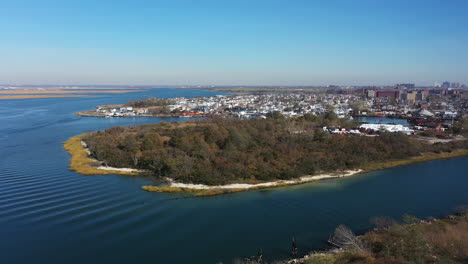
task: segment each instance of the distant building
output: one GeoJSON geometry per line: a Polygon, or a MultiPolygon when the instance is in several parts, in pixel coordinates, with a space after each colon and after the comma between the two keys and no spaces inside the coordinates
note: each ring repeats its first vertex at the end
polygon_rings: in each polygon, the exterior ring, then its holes
{"type": "Polygon", "coordinates": [[[388,98],[399,99],[401,91],[397,90],[381,90],[376,92],[376,97],[379,98],[388,98]]]}
{"type": "Polygon", "coordinates": [[[368,98],[372,98],[376,97],[376,91],[374,90],[367,90],[367,96],[368,98]]]}
{"type": "Polygon", "coordinates": [[[447,81],[443,82],[441,87],[444,88],[450,88],[450,85],[451,83],[447,81]]]}
{"type": "Polygon", "coordinates": [[[460,88],[460,83],[456,82],[455,82],[451,84],[451,87],[454,88],[460,88]]]}
{"type": "Polygon", "coordinates": [[[425,101],[427,98],[429,94],[429,91],[427,90],[421,90],[423,91],[418,91],[416,94],[416,101],[425,101]]]}
{"type": "Polygon", "coordinates": [[[406,92],[401,94],[400,96],[403,101],[408,102],[415,102],[416,100],[416,91],[412,91],[410,92],[406,92]]]}
{"type": "Polygon", "coordinates": [[[409,83],[401,83],[403,84],[398,84],[396,85],[397,89],[413,89],[415,88],[415,84],[409,83]]]}

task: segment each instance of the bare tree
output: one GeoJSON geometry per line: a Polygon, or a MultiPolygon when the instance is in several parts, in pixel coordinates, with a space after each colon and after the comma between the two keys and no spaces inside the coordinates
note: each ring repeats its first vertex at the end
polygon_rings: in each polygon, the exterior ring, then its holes
{"type": "Polygon", "coordinates": [[[263,252],[262,248],[259,248],[258,250],[257,259],[257,263],[263,263],[263,252]]]}
{"type": "Polygon", "coordinates": [[[329,238],[329,243],[336,246],[340,248],[345,248],[354,249],[363,252],[367,252],[367,251],[361,242],[358,238],[352,231],[352,230],[347,227],[343,225],[339,225],[335,230],[334,236],[330,239],[329,238]]]}

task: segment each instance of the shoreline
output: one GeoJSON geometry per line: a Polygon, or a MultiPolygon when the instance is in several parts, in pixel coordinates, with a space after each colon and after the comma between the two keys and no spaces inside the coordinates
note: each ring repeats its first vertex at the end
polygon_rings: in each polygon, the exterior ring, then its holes
{"type": "Polygon", "coordinates": [[[326,179],[334,179],[352,176],[364,172],[360,169],[355,170],[350,170],[313,175],[303,176],[296,179],[288,180],[280,180],[269,182],[264,182],[255,184],[241,183],[237,183],[211,186],[202,184],[189,184],[176,182],[169,178],[165,178],[170,184],[166,186],[157,186],[147,185],[140,187],[144,190],[149,192],[170,193],[190,193],[195,195],[193,196],[212,196],[231,193],[255,190],[268,189],[303,184],[326,179]]]}
{"type": "MultiPolygon", "coordinates": [[[[115,117],[122,118],[120,117],[126,118],[130,117],[131,118],[146,117],[150,117],[169,118],[188,118],[187,116],[183,116],[176,114],[160,114],[154,115],[146,114],[142,114],[131,116],[132,115],[126,116],[127,115],[117,116],[109,116],[101,114],[96,113],[95,110],[90,110],[86,111],[83,111],[74,113],[75,115],[83,117],[97,117],[104,118],[111,117],[115,117]]],[[[206,115],[199,115],[196,117],[203,117],[206,115]]]]}
{"type": "Polygon", "coordinates": [[[142,186],[142,189],[149,192],[172,193],[191,193],[197,196],[211,196],[239,192],[253,190],[268,189],[303,184],[321,180],[341,178],[352,176],[378,170],[408,165],[416,163],[434,160],[454,158],[468,155],[468,149],[458,149],[448,153],[422,153],[422,155],[402,160],[396,160],[384,162],[367,164],[357,169],[338,172],[332,172],[315,175],[303,176],[297,179],[289,180],[279,180],[277,181],[253,184],[240,183],[234,184],[211,186],[200,184],[190,184],[178,183],[170,179],[165,179],[169,181],[169,185],[165,186],[154,186],[150,185],[142,186]]]}
{"type": "Polygon", "coordinates": [[[85,97],[92,97],[95,95],[77,94],[79,95],[69,94],[59,95],[61,94],[57,95],[0,95],[0,100],[10,100],[35,99],[54,98],[66,98],[85,97]]]}
{"type": "Polygon", "coordinates": [[[101,162],[98,161],[89,157],[89,151],[86,147],[86,144],[82,140],[86,133],[80,135],[72,137],[62,144],[64,148],[71,156],[69,163],[69,169],[78,173],[85,175],[107,175],[111,174],[128,175],[138,175],[141,171],[135,169],[117,168],[102,166],[101,162]]]}
{"type": "MultiPolygon", "coordinates": [[[[211,196],[239,192],[253,190],[267,189],[309,183],[320,180],[341,178],[383,169],[407,165],[422,162],[441,159],[446,159],[464,156],[468,155],[468,149],[457,149],[451,152],[435,153],[423,153],[419,156],[406,159],[367,164],[353,170],[340,171],[336,172],[325,172],[320,174],[303,176],[296,179],[288,180],[281,180],[251,184],[247,183],[237,183],[211,186],[203,184],[180,183],[168,178],[165,178],[169,185],[162,186],[146,185],[141,187],[141,189],[149,192],[170,193],[189,193],[195,196],[211,196]]],[[[126,175],[139,175],[145,171],[129,168],[117,168],[102,166],[102,163],[89,157],[89,151],[82,139],[86,133],[71,138],[63,143],[65,150],[71,154],[69,169],[84,175],[107,175],[111,174],[126,175]]]]}

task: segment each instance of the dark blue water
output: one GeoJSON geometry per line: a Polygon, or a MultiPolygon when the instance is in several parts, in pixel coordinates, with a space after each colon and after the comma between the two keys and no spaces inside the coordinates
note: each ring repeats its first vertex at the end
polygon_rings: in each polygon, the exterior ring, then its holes
{"type": "Polygon", "coordinates": [[[380,214],[398,218],[406,212],[421,217],[440,216],[450,213],[456,205],[468,204],[468,192],[467,157],[429,162],[374,172],[345,179],[333,180],[272,190],[256,191],[206,198],[191,198],[183,195],[148,193],[140,190],[141,185],[150,183],[149,179],[127,176],[83,176],[68,170],[69,155],[62,148],[62,142],[77,134],[118,125],[129,125],[176,120],[153,118],[94,118],[73,116],[74,112],[93,108],[97,105],[124,102],[130,98],[139,98],[151,95],[162,97],[208,95],[213,92],[191,90],[157,89],[146,92],[87,98],[67,98],[0,101],[0,263],[216,263],[220,261],[231,263],[235,258],[255,255],[257,248],[262,247],[267,258],[284,258],[288,256],[291,236],[297,237],[301,253],[326,247],[325,241],[337,225],[344,223],[359,233],[370,227],[369,218],[380,214]]]}

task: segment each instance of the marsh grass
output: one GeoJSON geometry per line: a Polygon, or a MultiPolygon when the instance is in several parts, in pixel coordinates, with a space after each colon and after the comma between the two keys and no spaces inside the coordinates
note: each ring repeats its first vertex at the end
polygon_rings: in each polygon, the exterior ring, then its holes
{"type": "Polygon", "coordinates": [[[69,169],[85,175],[103,175],[112,174],[131,175],[135,175],[138,173],[132,172],[121,171],[115,170],[102,170],[97,168],[100,164],[97,160],[91,159],[83,146],[81,142],[83,137],[87,134],[83,134],[81,135],[75,136],[63,143],[64,149],[71,154],[69,169]]]}
{"type": "Polygon", "coordinates": [[[431,152],[429,153],[423,153],[419,156],[413,157],[407,159],[387,161],[385,162],[371,163],[361,166],[364,171],[368,171],[377,170],[394,167],[407,165],[415,163],[429,161],[439,159],[446,159],[451,158],[468,155],[468,149],[458,149],[448,153],[449,152],[435,153],[431,152]]]}

